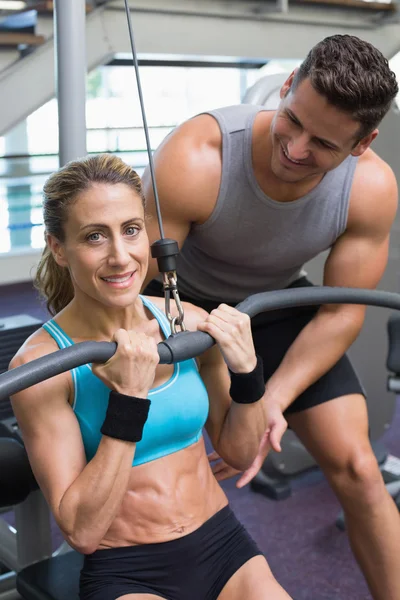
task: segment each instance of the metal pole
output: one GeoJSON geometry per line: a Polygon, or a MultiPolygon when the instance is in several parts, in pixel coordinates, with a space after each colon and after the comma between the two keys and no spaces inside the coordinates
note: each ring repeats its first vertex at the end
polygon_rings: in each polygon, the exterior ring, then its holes
{"type": "Polygon", "coordinates": [[[278,11],[285,13],[289,12],[289,0],[277,0],[277,5],[278,11]]]}
{"type": "Polygon", "coordinates": [[[67,162],[86,155],[86,117],[85,113],[86,97],[86,49],[85,28],[86,22],[85,7],[85,0],[55,0],[54,5],[55,69],[56,93],[58,101],[59,135],[59,162],[61,167],[67,162]]]}
{"type": "Polygon", "coordinates": [[[13,570],[17,570],[19,565],[18,561],[17,548],[17,541],[16,530],[9,526],[7,522],[3,519],[0,519],[0,537],[1,541],[0,556],[0,562],[10,569],[13,570]]]}
{"type": "Polygon", "coordinates": [[[52,546],[50,516],[49,507],[40,490],[35,490],[21,503],[14,507],[16,528],[17,547],[17,551],[19,570],[30,564],[49,558],[52,554],[52,546]]]}
{"type": "Polygon", "coordinates": [[[0,575],[0,596],[1,600],[15,600],[21,597],[16,592],[16,571],[11,571],[0,575]]]}

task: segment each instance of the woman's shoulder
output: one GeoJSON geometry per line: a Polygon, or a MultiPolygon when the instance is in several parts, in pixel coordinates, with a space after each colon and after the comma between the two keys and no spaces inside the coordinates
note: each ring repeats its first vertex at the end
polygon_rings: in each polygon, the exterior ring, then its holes
{"type": "MultiPolygon", "coordinates": [[[[72,390],[72,378],[70,372],[66,371],[58,375],[45,380],[31,387],[25,389],[13,396],[13,407],[15,412],[16,406],[20,400],[24,402],[23,406],[28,406],[35,409],[42,403],[48,404],[49,397],[53,403],[58,399],[70,401],[72,390]],[[30,398],[34,402],[26,404],[26,400],[30,398]]],[[[41,327],[28,338],[14,356],[9,365],[9,370],[19,367],[50,354],[60,350],[54,339],[49,335],[45,329],[41,327]]]]}
{"type": "Polygon", "coordinates": [[[20,366],[38,358],[56,351],[59,349],[57,343],[43,327],[40,327],[39,329],[29,336],[14,356],[10,363],[9,367],[13,368],[20,366]]]}

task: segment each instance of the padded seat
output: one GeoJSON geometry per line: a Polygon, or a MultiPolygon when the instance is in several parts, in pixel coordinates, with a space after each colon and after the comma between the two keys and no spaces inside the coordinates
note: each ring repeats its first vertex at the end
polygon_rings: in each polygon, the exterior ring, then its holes
{"type": "MultiPolygon", "coordinates": [[[[41,327],[42,321],[28,315],[22,314],[12,316],[0,319],[0,374],[7,371],[10,361],[29,336],[41,327]]],[[[13,414],[9,398],[0,401],[0,421],[10,418],[13,414]]]]}
{"type": "Polygon", "coordinates": [[[388,385],[388,389],[396,393],[400,393],[400,315],[396,312],[391,315],[388,321],[387,330],[388,330],[389,346],[389,350],[386,365],[389,372],[388,385]]]}
{"type": "Polygon", "coordinates": [[[79,600],[79,575],[83,564],[84,556],[74,551],[69,552],[47,559],[24,568],[17,574],[16,583],[17,590],[24,600],[79,600]]]}

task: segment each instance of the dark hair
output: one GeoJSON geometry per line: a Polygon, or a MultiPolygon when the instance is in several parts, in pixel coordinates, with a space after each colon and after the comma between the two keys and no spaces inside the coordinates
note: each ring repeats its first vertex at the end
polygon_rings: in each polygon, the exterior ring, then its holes
{"type": "Polygon", "coordinates": [[[350,114],[354,119],[362,124],[357,136],[360,139],[372,132],[377,126],[389,110],[392,102],[398,93],[398,87],[395,74],[390,70],[388,61],[379,50],[369,43],[351,35],[335,35],[326,38],[313,47],[301,65],[295,76],[292,87],[293,91],[303,79],[308,78],[315,90],[326,98],[330,104],[350,114]]]}
{"type": "MultiPolygon", "coordinates": [[[[46,234],[50,234],[61,242],[65,242],[64,226],[67,219],[68,208],[74,203],[80,194],[91,187],[94,183],[117,184],[124,184],[130,187],[141,199],[144,207],[145,203],[140,178],[136,172],[119,158],[110,154],[102,154],[71,161],[48,178],[43,189],[43,216],[46,234]]],[[[72,299],[74,295],[74,290],[68,269],[58,266],[46,241],[34,281],[36,287],[46,299],[46,304],[50,313],[54,315],[64,308],[72,299]]]]}

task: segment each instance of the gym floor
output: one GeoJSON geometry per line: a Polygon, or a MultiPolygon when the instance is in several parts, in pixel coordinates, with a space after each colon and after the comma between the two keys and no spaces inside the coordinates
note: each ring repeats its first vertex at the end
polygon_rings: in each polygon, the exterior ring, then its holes
{"type": "MultiPolygon", "coordinates": [[[[293,495],[284,501],[276,502],[254,493],[248,487],[243,490],[236,490],[234,479],[222,483],[237,516],[247,528],[264,553],[277,579],[296,600],[370,600],[370,594],[351,552],[346,534],[336,529],[335,522],[340,506],[319,470],[315,469],[296,478],[293,484],[293,495]]],[[[0,287],[0,318],[17,314],[26,313],[43,320],[49,318],[30,282],[0,287]]],[[[392,425],[382,439],[390,453],[400,457],[400,398],[392,425]]],[[[62,536],[54,525],[54,546],[58,547],[62,536]]]]}

